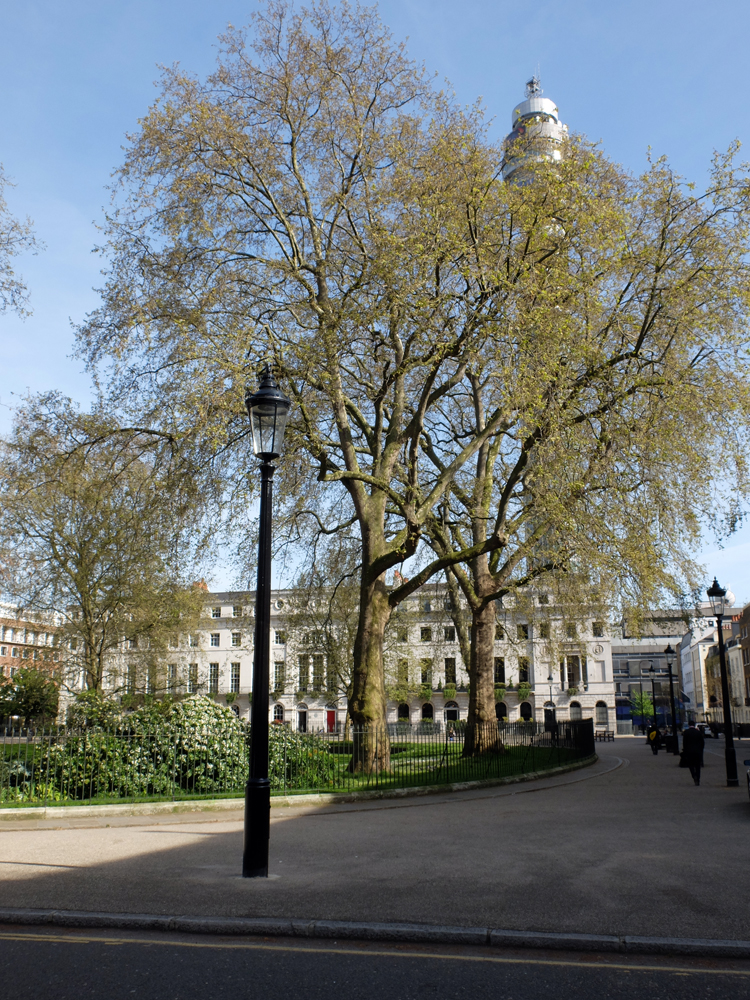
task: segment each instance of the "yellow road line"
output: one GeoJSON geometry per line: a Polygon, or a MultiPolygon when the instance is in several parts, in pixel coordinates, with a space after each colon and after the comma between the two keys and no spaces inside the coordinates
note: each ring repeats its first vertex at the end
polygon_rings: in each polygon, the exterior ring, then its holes
{"type": "Polygon", "coordinates": [[[746,970],[723,968],[698,968],[686,971],[685,967],[658,964],[646,965],[632,963],[583,960],[544,959],[531,957],[506,957],[495,955],[468,955],[382,949],[371,949],[340,947],[273,944],[255,941],[182,941],[164,937],[144,938],[121,938],[82,934],[49,934],[0,931],[0,940],[45,942],[75,944],[139,945],[222,950],[257,950],[315,954],[353,955],[392,958],[414,958],[509,965],[521,965],[589,968],[644,972],[666,972],[681,975],[727,975],[750,978],[750,969],[746,970]]]}

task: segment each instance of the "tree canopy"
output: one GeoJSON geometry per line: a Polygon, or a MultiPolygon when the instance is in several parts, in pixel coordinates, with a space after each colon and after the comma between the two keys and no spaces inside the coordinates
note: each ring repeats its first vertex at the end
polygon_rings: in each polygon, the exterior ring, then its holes
{"type": "Polygon", "coordinates": [[[85,687],[99,691],[106,682],[118,689],[118,676],[106,677],[106,670],[117,670],[114,655],[126,644],[135,647],[129,658],[147,663],[158,658],[176,632],[190,628],[201,608],[200,596],[183,578],[189,562],[194,491],[189,478],[181,475],[150,436],[144,442],[118,430],[100,414],[82,414],[66,399],[55,394],[32,398],[17,412],[13,435],[1,444],[0,493],[0,536],[3,545],[0,566],[4,591],[26,608],[60,622],[57,638],[63,657],[61,681],[77,688],[82,674],[85,687]]]}
{"type": "Polygon", "coordinates": [[[581,137],[570,140],[562,163],[531,165],[523,184],[503,185],[498,171],[503,151],[490,140],[481,107],[462,109],[395,45],[372,9],[316,2],[302,14],[272,0],[254,18],[250,32],[232,29],[223,38],[216,71],[203,82],[175,67],[165,72],[159,97],[129,141],[108,226],[108,268],[102,306],[79,331],[80,350],[97,371],[108,365],[113,404],[134,409],[142,422],[184,441],[197,439],[221,466],[229,488],[245,477],[248,455],[242,393],[258,362],[272,360],[293,402],[287,455],[281,463],[281,518],[289,539],[351,529],[362,551],[349,713],[358,724],[384,721],[383,635],[395,607],[435,574],[452,567],[473,612],[472,697],[476,722],[494,707],[487,671],[492,602],[500,595],[522,592],[545,574],[573,573],[584,587],[614,588],[635,602],[691,584],[689,548],[723,487],[722,512],[735,519],[747,490],[748,179],[733,150],[715,159],[709,190],[698,195],[659,160],[634,178],[581,137]],[[386,572],[414,556],[422,561],[409,580],[387,587],[386,572]]]}

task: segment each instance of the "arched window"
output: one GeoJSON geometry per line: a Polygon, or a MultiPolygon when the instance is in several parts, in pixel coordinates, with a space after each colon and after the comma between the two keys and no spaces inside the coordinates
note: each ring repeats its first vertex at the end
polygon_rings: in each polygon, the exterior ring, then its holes
{"type": "Polygon", "coordinates": [[[582,711],[580,703],[576,701],[572,701],[570,704],[570,721],[580,721],[582,718],[582,711]]]}
{"type": "Polygon", "coordinates": [[[605,726],[608,724],[608,708],[606,703],[602,701],[597,701],[595,708],[595,713],[596,725],[605,726]]]}
{"type": "Polygon", "coordinates": [[[445,705],[445,719],[447,722],[459,720],[459,709],[457,703],[454,701],[448,701],[445,705]]]}
{"type": "Polygon", "coordinates": [[[501,721],[508,717],[508,712],[507,705],[503,702],[496,702],[495,707],[496,718],[501,721]]]}
{"type": "Polygon", "coordinates": [[[283,723],[284,719],[284,710],[283,705],[279,704],[275,704],[273,711],[273,721],[276,723],[283,723]]]}
{"type": "Polygon", "coordinates": [[[409,705],[405,703],[398,704],[397,716],[400,721],[404,721],[408,722],[410,718],[410,712],[409,705]]]}
{"type": "Polygon", "coordinates": [[[434,716],[434,709],[432,703],[426,703],[422,705],[421,714],[423,720],[433,720],[434,716]]]}
{"type": "Polygon", "coordinates": [[[523,720],[526,721],[530,720],[532,717],[532,708],[529,702],[523,701],[520,706],[520,715],[523,720]]]}

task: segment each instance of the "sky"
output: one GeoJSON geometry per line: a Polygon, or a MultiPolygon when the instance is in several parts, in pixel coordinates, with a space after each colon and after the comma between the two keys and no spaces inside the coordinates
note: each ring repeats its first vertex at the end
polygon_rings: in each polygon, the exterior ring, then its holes
{"type": "MultiPolygon", "coordinates": [[[[117,4],[86,0],[5,0],[0,3],[0,161],[17,186],[5,196],[16,216],[30,216],[46,250],[21,260],[18,268],[29,285],[33,315],[24,321],[0,314],[0,433],[7,433],[20,394],[56,388],[85,404],[89,397],[89,378],[72,355],[73,329],[96,305],[102,259],[91,252],[97,243],[112,171],[122,162],[122,146],[155,97],[159,66],[177,63],[201,76],[211,71],[216,55],[216,39],[229,23],[241,27],[258,4],[248,0],[122,0],[117,4]]],[[[631,171],[643,170],[647,155],[666,155],[676,171],[702,186],[714,150],[724,150],[732,140],[750,138],[750,106],[739,80],[750,33],[750,4],[745,0],[661,0],[618,2],[595,0],[541,0],[532,5],[502,0],[382,0],[379,12],[397,40],[406,40],[410,55],[451,85],[462,103],[483,99],[499,138],[509,130],[512,107],[524,95],[524,82],[539,71],[545,95],[554,99],[570,129],[600,141],[610,156],[631,171]]],[[[715,574],[744,602],[750,601],[750,530],[747,526],[719,548],[708,538],[701,556],[709,579],[715,574]]]]}

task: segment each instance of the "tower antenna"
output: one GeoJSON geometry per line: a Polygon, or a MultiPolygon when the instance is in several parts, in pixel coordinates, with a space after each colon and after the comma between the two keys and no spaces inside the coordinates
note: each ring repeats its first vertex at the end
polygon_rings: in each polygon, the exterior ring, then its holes
{"type": "Polygon", "coordinates": [[[526,84],[526,95],[527,99],[540,96],[543,92],[540,80],[538,73],[535,73],[532,77],[526,84]]]}

